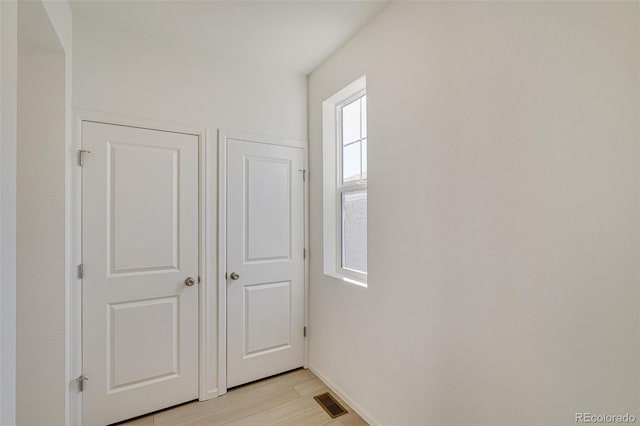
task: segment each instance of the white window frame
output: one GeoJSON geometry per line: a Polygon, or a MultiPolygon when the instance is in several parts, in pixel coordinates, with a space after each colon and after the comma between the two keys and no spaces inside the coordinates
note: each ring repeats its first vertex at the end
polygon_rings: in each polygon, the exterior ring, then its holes
{"type": "Polygon", "coordinates": [[[342,267],[342,194],[350,192],[367,191],[367,180],[342,184],[342,177],[341,108],[366,94],[366,76],[363,76],[335,94],[323,102],[323,232],[324,274],[349,283],[367,287],[367,274],[347,269],[342,267]]]}

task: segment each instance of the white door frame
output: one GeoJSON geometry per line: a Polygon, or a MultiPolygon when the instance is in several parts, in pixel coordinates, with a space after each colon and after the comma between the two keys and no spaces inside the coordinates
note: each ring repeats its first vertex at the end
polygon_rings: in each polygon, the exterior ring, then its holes
{"type": "MultiPolygon", "coordinates": [[[[304,245],[307,255],[304,261],[304,325],[308,331],[309,313],[309,263],[308,196],[308,183],[309,179],[308,164],[308,142],[268,136],[259,135],[238,131],[220,129],[218,133],[218,245],[217,249],[218,271],[218,384],[218,395],[224,395],[227,391],[227,280],[225,276],[226,272],[226,250],[227,230],[226,226],[227,190],[227,150],[229,138],[258,143],[299,148],[304,149],[304,167],[307,171],[303,186],[304,194],[303,198],[304,218],[304,245]]],[[[304,368],[308,368],[308,357],[309,339],[305,337],[304,346],[304,368]]]]}
{"type": "MultiPolygon", "coordinates": [[[[214,227],[208,214],[215,212],[215,186],[211,184],[215,165],[215,148],[208,146],[209,132],[206,128],[153,120],[135,118],[114,114],[78,109],[74,109],[74,133],[71,152],[66,152],[73,164],[71,175],[71,230],[72,252],[68,271],[72,284],[66,297],[68,310],[71,314],[71,325],[68,334],[68,349],[71,377],[67,378],[66,395],[70,408],[70,416],[67,420],[67,424],[82,425],[82,396],[74,379],[82,374],[82,279],[78,277],[77,265],[82,264],[82,237],[81,233],[82,203],[82,173],[77,161],[77,155],[82,146],[82,125],[85,121],[194,135],[198,137],[199,156],[199,276],[201,280],[199,286],[199,331],[198,335],[199,349],[199,379],[198,392],[200,401],[218,395],[218,389],[210,389],[214,383],[207,383],[208,371],[215,371],[215,364],[211,359],[214,354],[207,350],[207,324],[210,313],[207,307],[207,293],[215,294],[215,290],[209,290],[215,282],[213,275],[216,265],[206,254],[215,251],[215,236],[211,232],[214,227]],[[211,271],[212,277],[207,277],[207,271],[211,271]]],[[[89,377],[88,386],[92,383],[89,377]]]]}

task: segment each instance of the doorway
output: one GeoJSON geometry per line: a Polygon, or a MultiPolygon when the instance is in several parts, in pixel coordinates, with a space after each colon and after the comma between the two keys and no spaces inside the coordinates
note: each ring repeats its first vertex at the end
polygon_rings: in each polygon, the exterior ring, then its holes
{"type": "Polygon", "coordinates": [[[78,385],[83,392],[83,424],[109,424],[198,398],[199,368],[199,242],[200,232],[199,209],[199,141],[196,135],[85,121],[82,125],[82,150],[79,154],[82,170],[82,280],[82,352],[83,374],[78,385]]]}
{"type": "Polygon", "coordinates": [[[232,387],[303,366],[305,357],[305,261],[306,257],[305,238],[305,210],[306,144],[241,135],[223,135],[224,144],[221,157],[223,179],[221,185],[225,194],[226,240],[225,283],[226,339],[226,387],[232,387]]]}

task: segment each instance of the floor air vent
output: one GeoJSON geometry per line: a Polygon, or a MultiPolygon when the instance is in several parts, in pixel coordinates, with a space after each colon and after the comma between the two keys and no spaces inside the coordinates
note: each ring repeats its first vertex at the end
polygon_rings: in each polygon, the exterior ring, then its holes
{"type": "Polygon", "coordinates": [[[327,413],[331,418],[335,418],[347,413],[347,410],[338,403],[334,398],[334,397],[327,392],[313,397],[318,403],[327,413]]]}

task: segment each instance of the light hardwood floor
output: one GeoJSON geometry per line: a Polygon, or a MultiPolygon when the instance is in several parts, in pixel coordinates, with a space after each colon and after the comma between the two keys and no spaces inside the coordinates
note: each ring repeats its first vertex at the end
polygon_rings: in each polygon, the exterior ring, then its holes
{"type": "Polygon", "coordinates": [[[349,412],[335,419],[331,419],[312,397],[330,390],[309,370],[300,369],[233,389],[223,396],[202,402],[192,402],[135,419],[121,424],[128,426],[210,425],[249,426],[275,425],[282,426],[322,425],[339,426],[367,426],[366,422],[332,392],[332,394],[349,412]]]}

